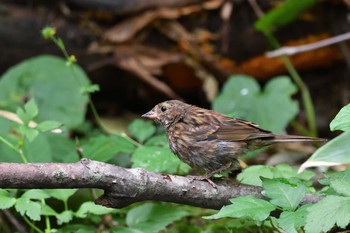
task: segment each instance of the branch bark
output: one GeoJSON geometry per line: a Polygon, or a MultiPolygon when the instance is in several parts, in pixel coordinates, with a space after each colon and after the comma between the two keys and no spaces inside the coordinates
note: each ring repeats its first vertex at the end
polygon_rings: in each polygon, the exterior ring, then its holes
{"type": "MultiPolygon", "coordinates": [[[[105,190],[104,194],[95,201],[94,203],[113,208],[122,208],[137,202],[148,200],[171,202],[185,204],[204,208],[219,209],[225,205],[230,204],[230,198],[248,195],[264,198],[259,187],[241,184],[231,180],[224,180],[216,181],[217,187],[215,188],[205,181],[199,181],[186,177],[156,173],[138,168],[128,169],[101,162],[94,161],[87,159],[83,159],[79,162],[75,163],[30,163],[26,164],[10,163],[0,163],[0,188],[17,188],[21,189],[40,188],[96,188],[105,190]]],[[[323,197],[319,195],[306,194],[302,204],[317,202],[323,197]]]]}

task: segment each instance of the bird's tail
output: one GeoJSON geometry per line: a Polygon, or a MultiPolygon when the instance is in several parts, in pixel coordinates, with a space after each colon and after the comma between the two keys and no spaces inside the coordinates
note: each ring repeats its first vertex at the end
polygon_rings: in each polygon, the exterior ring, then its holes
{"type": "Polygon", "coordinates": [[[326,139],[310,137],[294,135],[276,135],[273,139],[274,142],[322,142],[327,141],[326,139]]]}

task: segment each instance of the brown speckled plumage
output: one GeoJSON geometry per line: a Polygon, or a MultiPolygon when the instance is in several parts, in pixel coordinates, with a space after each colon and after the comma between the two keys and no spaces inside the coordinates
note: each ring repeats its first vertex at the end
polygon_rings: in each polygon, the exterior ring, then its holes
{"type": "Polygon", "coordinates": [[[214,111],[205,109],[176,100],[170,100],[158,104],[150,111],[142,116],[151,119],[163,125],[166,132],[171,150],[183,161],[192,167],[205,169],[206,174],[205,178],[208,179],[214,174],[224,171],[233,171],[239,169],[239,163],[237,159],[239,156],[250,150],[256,149],[276,142],[291,141],[321,141],[322,139],[308,137],[289,135],[274,135],[269,131],[261,129],[257,124],[246,121],[228,117],[214,111]]]}

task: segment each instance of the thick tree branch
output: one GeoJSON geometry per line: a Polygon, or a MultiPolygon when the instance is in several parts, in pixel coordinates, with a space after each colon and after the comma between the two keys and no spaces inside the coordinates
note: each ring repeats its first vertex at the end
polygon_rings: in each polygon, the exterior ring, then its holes
{"type": "MultiPolygon", "coordinates": [[[[151,200],[171,202],[191,205],[205,208],[218,209],[225,205],[230,204],[229,199],[240,196],[251,195],[262,198],[261,192],[261,188],[249,185],[239,184],[234,181],[222,180],[216,182],[217,186],[216,189],[206,181],[194,181],[190,178],[174,175],[160,174],[137,168],[132,169],[128,169],[100,162],[83,159],[79,162],[75,163],[30,163],[26,164],[10,163],[0,163],[0,188],[21,188],[25,189],[34,188],[96,188],[105,190],[104,195],[94,201],[98,204],[114,208],[120,208],[125,207],[133,203],[146,200],[151,200]]],[[[322,198],[320,195],[306,195],[302,204],[316,202],[322,198]]]]}

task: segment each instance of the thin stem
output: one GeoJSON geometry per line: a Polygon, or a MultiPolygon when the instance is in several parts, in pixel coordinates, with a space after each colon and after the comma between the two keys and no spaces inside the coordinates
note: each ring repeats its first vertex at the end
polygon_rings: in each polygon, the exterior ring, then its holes
{"type": "MultiPolygon", "coordinates": [[[[45,215],[45,222],[46,226],[45,233],[50,233],[51,231],[51,227],[50,220],[48,215],[45,215]]],[[[45,199],[41,199],[42,204],[44,204],[45,206],[46,202],[45,204],[45,199]]]]}
{"type": "Polygon", "coordinates": [[[17,148],[4,138],[5,137],[0,136],[0,141],[4,143],[6,145],[11,149],[17,153],[21,158],[24,163],[28,163],[28,162],[25,156],[24,155],[22,150],[17,148]]]}
{"type": "Polygon", "coordinates": [[[26,216],[22,216],[27,224],[34,230],[37,232],[42,233],[43,233],[45,232],[41,230],[32,223],[26,216]]]}
{"type": "MultiPolygon", "coordinates": [[[[305,109],[309,132],[310,136],[317,136],[317,131],[315,118],[315,114],[313,104],[310,93],[307,86],[306,85],[303,81],[293,65],[290,60],[287,56],[281,56],[281,58],[286,68],[291,76],[291,77],[298,87],[301,93],[302,97],[303,104],[305,109]]],[[[272,33],[266,32],[265,35],[270,43],[274,49],[278,49],[280,46],[277,40],[272,33]]]]}

